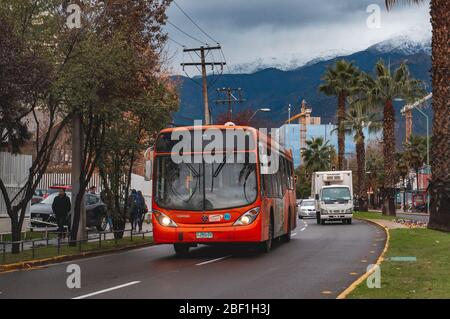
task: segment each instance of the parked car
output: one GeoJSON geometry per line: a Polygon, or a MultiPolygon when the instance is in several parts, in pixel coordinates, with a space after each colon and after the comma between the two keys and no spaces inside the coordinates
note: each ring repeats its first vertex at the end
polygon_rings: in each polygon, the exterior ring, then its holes
{"type": "Polygon", "coordinates": [[[70,192],[72,188],[70,185],[53,185],[55,186],[50,186],[44,195],[44,198],[50,197],[48,196],[55,193],[58,193],[60,189],[64,189],[67,193],[68,191],[70,192]]]}
{"type": "MultiPolygon", "coordinates": [[[[96,227],[98,231],[105,231],[107,224],[107,206],[100,200],[100,196],[91,194],[85,194],[86,220],[86,227],[96,227]]],[[[46,224],[38,222],[41,221],[56,224],[56,218],[52,210],[52,204],[58,193],[53,193],[41,202],[32,206],[30,211],[31,217],[31,228],[40,228],[45,227],[46,224]]],[[[71,199],[71,192],[66,192],[67,196],[71,199]]]]}
{"type": "Polygon", "coordinates": [[[34,194],[31,200],[31,205],[34,205],[41,202],[41,201],[45,199],[47,192],[46,190],[42,189],[36,189],[34,194]]]}
{"type": "Polygon", "coordinates": [[[303,199],[298,209],[298,215],[300,219],[307,218],[315,218],[316,216],[315,203],[314,199],[303,199]]]}

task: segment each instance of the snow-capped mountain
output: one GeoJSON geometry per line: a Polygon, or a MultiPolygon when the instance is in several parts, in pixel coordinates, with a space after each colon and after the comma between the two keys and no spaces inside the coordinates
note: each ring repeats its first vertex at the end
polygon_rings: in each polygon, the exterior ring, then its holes
{"type": "MultiPolygon", "coordinates": [[[[251,74],[269,68],[273,68],[285,71],[294,70],[301,67],[315,64],[319,62],[329,60],[339,56],[344,56],[352,54],[360,50],[331,50],[324,52],[318,53],[314,59],[309,58],[300,54],[294,54],[277,57],[263,58],[259,58],[254,61],[230,66],[231,73],[236,74],[251,74]]],[[[388,39],[370,46],[367,50],[377,53],[388,53],[410,55],[420,53],[431,55],[431,25],[418,25],[415,27],[398,34],[395,34],[388,39]]]]}
{"type": "Polygon", "coordinates": [[[381,42],[370,47],[369,50],[375,51],[381,53],[396,53],[410,55],[420,53],[425,53],[431,55],[431,27],[425,26],[418,26],[411,29],[406,32],[401,34],[395,35],[389,39],[381,42]]]}

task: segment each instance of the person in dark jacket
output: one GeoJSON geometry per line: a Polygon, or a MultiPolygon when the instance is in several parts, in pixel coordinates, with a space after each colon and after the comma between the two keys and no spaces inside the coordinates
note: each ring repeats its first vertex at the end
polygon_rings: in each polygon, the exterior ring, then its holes
{"type": "Polygon", "coordinates": [[[59,237],[61,238],[64,231],[64,226],[68,224],[67,221],[69,213],[71,209],[71,203],[69,198],[66,194],[64,189],[60,189],[59,192],[58,196],[56,196],[53,202],[52,206],[52,210],[57,220],[59,237]]]}
{"type": "Polygon", "coordinates": [[[138,204],[139,211],[138,216],[138,220],[139,232],[142,232],[143,222],[146,214],[148,210],[147,206],[145,202],[145,199],[141,191],[139,191],[137,192],[138,204]]]}

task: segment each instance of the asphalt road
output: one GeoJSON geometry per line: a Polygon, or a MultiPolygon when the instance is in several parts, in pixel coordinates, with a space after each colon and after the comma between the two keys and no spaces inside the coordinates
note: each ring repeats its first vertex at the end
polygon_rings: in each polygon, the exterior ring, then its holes
{"type": "Polygon", "coordinates": [[[385,237],[384,231],[373,225],[356,219],[352,225],[330,224],[322,226],[316,224],[314,220],[300,221],[290,243],[276,245],[269,254],[262,254],[246,247],[216,247],[202,246],[192,249],[190,256],[185,258],[176,258],[172,246],[154,246],[137,250],[101,256],[48,266],[38,269],[0,274],[0,298],[189,298],[334,298],[364,272],[369,264],[374,263],[384,247],[385,237]],[[66,284],[68,276],[67,267],[71,264],[78,264],[81,270],[81,288],[69,289],[66,284]]]}

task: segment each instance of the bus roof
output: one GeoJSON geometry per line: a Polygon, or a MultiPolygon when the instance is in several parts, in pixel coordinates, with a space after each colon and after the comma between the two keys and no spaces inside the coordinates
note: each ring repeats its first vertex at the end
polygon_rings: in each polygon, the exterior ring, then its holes
{"type": "Polygon", "coordinates": [[[283,147],[275,140],[253,127],[248,126],[230,125],[206,125],[202,126],[188,126],[168,128],[161,130],[159,134],[167,133],[186,130],[193,131],[193,130],[201,128],[201,130],[211,129],[228,130],[234,130],[238,129],[245,130],[249,131],[255,134],[259,141],[267,143],[268,146],[278,147],[281,153],[285,155],[288,159],[292,160],[292,151],[283,147]]]}

